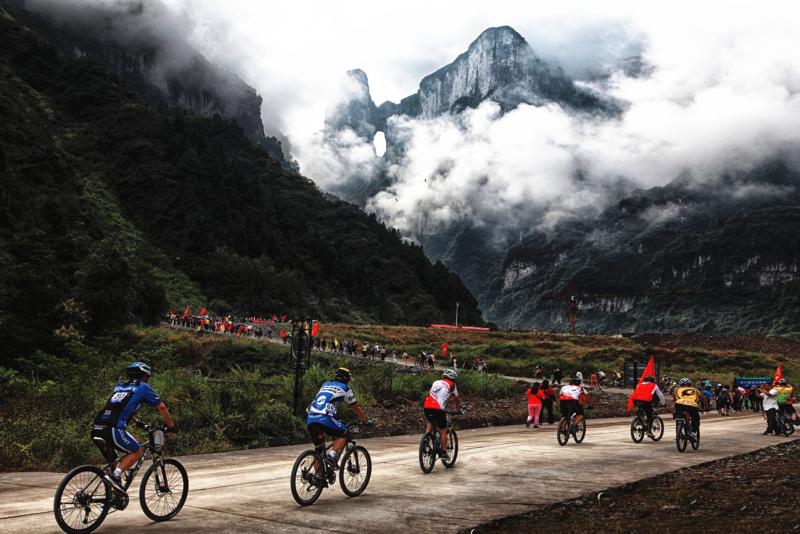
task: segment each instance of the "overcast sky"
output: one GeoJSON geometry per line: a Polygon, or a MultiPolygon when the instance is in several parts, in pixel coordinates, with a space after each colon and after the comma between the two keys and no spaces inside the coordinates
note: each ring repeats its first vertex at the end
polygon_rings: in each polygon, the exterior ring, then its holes
{"type": "Polygon", "coordinates": [[[555,59],[571,73],[580,74],[587,68],[611,57],[628,54],[641,36],[631,22],[635,3],[624,4],[551,2],[485,1],[436,2],[430,1],[265,2],[261,0],[165,0],[167,4],[190,19],[194,27],[192,43],[211,59],[235,69],[264,96],[266,127],[277,127],[293,138],[307,137],[321,127],[326,103],[332,88],[347,69],[361,68],[368,74],[373,98],[379,104],[386,100],[396,101],[415,92],[422,77],[449,63],[485,29],[492,26],[509,25],[518,30],[542,56],[555,59]]]}

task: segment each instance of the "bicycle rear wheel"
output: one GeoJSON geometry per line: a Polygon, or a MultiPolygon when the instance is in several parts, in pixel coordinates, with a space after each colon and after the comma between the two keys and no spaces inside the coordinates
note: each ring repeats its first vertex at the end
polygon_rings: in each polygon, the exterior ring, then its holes
{"type": "Polygon", "coordinates": [[[352,497],[360,495],[366,488],[369,482],[371,475],[371,458],[367,450],[361,446],[356,446],[346,452],[342,459],[339,470],[339,477],[340,485],[343,491],[347,496],[352,497]]]}
{"type": "Polygon", "coordinates": [[[54,513],[57,524],[65,532],[72,534],[83,533],[90,533],[100,526],[108,514],[112,499],[112,490],[109,484],[103,480],[104,472],[95,466],[81,466],[74,469],[66,475],[57,488],[54,499],[54,513]]]}
{"type": "Polygon", "coordinates": [[[323,460],[319,458],[315,451],[307,450],[298,457],[293,466],[291,474],[291,491],[294,499],[300,506],[307,506],[313,504],[319,497],[324,486],[321,482],[324,478],[324,474],[317,474],[315,467],[322,471],[324,471],[323,460]]]}
{"type": "Polygon", "coordinates": [[[166,521],[175,517],[180,511],[185,503],[188,493],[189,486],[187,473],[183,465],[176,460],[169,458],[152,464],[144,474],[140,487],[139,497],[141,506],[147,517],[154,521],[166,521]]]}
{"type": "Polygon", "coordinates": [[[432,433],[424,433],[420,441],[419,450],[419,462],[423,473],[427,474],[432,471],[436,461],[437,456],[437,452],[435,449],[434,438],[432,433]]]}
{"type": "Polygon", "coordinates": [[[661,417],[656,415],[653,419],[652,424],[651,431],[653,435],[652,440],[657,442],[661,440],[663,436],[664,432],[664,423],[661,417]]]}
{"type": "Polygon", "coordinates": [[[569,422],[567,418],[562,418],[559,423],[557,430],[557,439],[559,444],[563,446],[567,444],[570,435],[569,426],[569,422]]]}
{"type": "Polygon", "coordinates": [[[458,438],[456,432],[448,427],[447,432],[447,440],[448,444],[447,447],[447,451],[450,457],[449,460],[442,459],[443,465],[447,468],[451,468],[455,465],[458,454],[458,438]]]}
{"type": "Polygon", "coordinates": [[[633,419],[630,429],[631,438],[634,443],[639,443],[643,440],[645,433],[645,425],[641,418],[638,417],[638,416],[633,419]]]}
{"type": "Polygon", "coordinates": [[[575,425],[573,436],[574,440],[575,438],[576,443],[580,443],[584,440],[586,432],[586,427],[585,418],[575,425]]]}
{"type": "Polygon", "coordinates": [[[676,421],[676,447],[679,452],[684,452],[686,448],[688,439],[686,435],[685,423],[682,421],[676,421]]]}

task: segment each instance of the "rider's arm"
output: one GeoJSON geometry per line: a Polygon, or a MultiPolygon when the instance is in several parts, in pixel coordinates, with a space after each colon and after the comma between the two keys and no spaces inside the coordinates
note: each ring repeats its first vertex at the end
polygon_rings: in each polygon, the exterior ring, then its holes
{"type": "Polygon", "coordinates": [[[459,397],[458,394],[454,394],[453,397],[456,404],[456,408],[459,410],[461,410],[461,402],[459,397]]]}
{"type": "Polygon", "coordinates": [[[168,428],[172,429],[175,425],[170,413],[165,404],[162,402],[155,407],[160,413],[163,418],[167,424],[168,428]]]}
{"type": "Polygon", "coordinates": [[[353,403],[355,404],[350,405],[351,408],[359,420],[359,421],[363,423],[367,421],[367,418],[363,411],[358,403],[353,403]]]}
{"type": "Polygon", "coordinates": [[[655,396],[659,399],[659,403],[662,405],[666,405],[666,401],[664,396],[660,389],[661,388],[656,387],[653,391],[655,396]]]}

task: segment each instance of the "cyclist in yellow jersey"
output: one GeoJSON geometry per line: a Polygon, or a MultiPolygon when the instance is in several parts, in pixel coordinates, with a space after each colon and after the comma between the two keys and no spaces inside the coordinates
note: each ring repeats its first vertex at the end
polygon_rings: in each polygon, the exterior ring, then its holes
{"type": "Polygon", "coordinates": [[[693,386],[692,381],[688,378],[681,378],[676,389],[674,390],[673,395],[675,403],[674,410],[675,417],[683,417],[683,413],[689,413],[691,420],[692,432],[695,436],[699,433],[700,419],[699,411],[701,403],[703,402],[703,397],[699,389],[693,386]]]}
{"type": "Polygon", "coordinates": [[[785,379],[781,378],[774,387],[777,389],[778,393],[777,401],[779,406],[779,410],[785,413],[791,419],[794,424],[797,424],[797,415],[793,405],[793,400],[794,388],[790,385],[788,385],[785,379]]]}

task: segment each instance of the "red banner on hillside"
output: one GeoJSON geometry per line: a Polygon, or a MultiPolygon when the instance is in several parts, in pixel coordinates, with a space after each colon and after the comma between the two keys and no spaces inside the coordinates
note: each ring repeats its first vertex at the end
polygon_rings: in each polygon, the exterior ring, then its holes
{"type": "Polygon", "coordinates": [[[433,324],[429,325],[430,328],[443,329],[459,330],[476,331],[490,331],[489,327],[465,326],[459,326],[448,324],[433,324]]]}
{"type": "Polygon", "coordinates": [[[188,317],[190,314],[190,308],[187,304],[184,310],[183,315],[184,317],[188,317]]]}
{"type": "Polygon", "coordinates": [[[200,316],[205,316],[207,311],[206,307],[202,307],[199,312],[200,316]]]}
{"type": "Polygon", "coordinates": [[[442,358],[445,358],[447,354],[448,348],[448,344],[446,340],[441,346],[441,350],[442,358]]]}
{"type": "Polygon", "coordinates": [[[311,330],[311,336],[316,338],[319,332],[319,321],[314,321],[311,330]]]}

